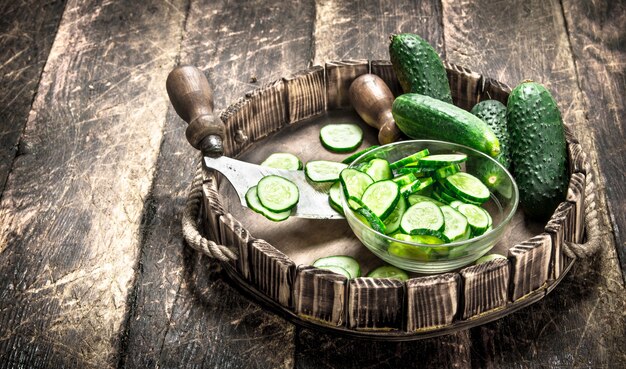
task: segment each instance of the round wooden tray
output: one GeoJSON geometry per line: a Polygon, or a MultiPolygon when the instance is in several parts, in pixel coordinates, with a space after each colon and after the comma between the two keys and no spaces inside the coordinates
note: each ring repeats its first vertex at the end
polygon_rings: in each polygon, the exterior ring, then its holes
{"type": "MultiPolygon", "coordinates": [[[[241,206],[233,189],[217,172],[204,169],[202,224],[208,237],[235,250],[239,260],[224,263],[226,272],[243,292],[271,311],[299,325],[357,338],[384,340],[412,340],[435,336],[479,325],[500,318],[541,299],[556,286],[575,262],[563,252],[563,242],[582,242],[584,234],[585,156],[579,144],[566,127],[566,133],[571,177],[566,201],[560,204],[547,224],[528,222],[519,209],[502,240],[492,250],[509,257],[439,275],[412,274],[407,282],[390,279],[355,278],[349,280],[342,276],[310,266],[318,257],[340,254],[351,255],[359,261],[364,273],[384,263],[360,243],[344,220],[316,220],[292,218],[276,224],[241,206]]],[[[248,94],[223,112],[221,117],[227,128],[225,147],[226,155],[259,164],[272,152],[292,152],[304,162],[317,159],[340,160],[346,156],[332,153],[322,148],[318,138],[320,126],[335,122],[359,122],[365,133],[363,148],[376,143],[377,131],[363,123],[350,106],[347,92],[353,79],[365,73],[375,73],[385,81],[396,96],[401,91],[389,61],[345,60],[326,63],[278,80],[248,94]]],[[[467,110],[479,101],[490,98],[506,103],[510,89],[505,85],[458,66],[446,64],[455,104],[467,110]]]]}

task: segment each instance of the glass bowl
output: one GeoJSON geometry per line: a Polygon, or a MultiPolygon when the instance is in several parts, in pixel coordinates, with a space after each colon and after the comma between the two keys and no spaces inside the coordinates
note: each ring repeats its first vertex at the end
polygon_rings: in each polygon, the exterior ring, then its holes
{"type": "Polygon", "coordinates": [[[447,142],[431,140],[412,140],[397,142],[378,147],[357,158],[349,167],[354,168],[374,158],[381,158],[393,162],[427,148],[431,154],[443,154],[462,153],[467,155],[467,161],[462,164],[462,170],[479,178],[486,184],[490,191],[490,198],[483,206],[490,214],[493,220],[492,229],[480,236],[461,241],[438,245],[414,243],[400,240],[376,231],[358,218],[348,205],[346,199],[342,195],[342,204],[346,218],[353,232],[366,247],[384,261],[399,268],[420,273],[441,273],[456,269],[471,263],[489,251],[499,241],[516,211],[519,198],[518,188],[511,174],[498,162],[487,155],[469,147],[447,142]]]}

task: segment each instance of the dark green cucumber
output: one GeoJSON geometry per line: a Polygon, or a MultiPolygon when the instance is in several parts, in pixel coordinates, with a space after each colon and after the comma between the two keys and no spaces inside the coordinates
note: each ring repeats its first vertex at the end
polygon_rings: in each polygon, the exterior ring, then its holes
{"type": "Polygon", "coordinates": [[[496,158],[504,167],[508,169],[510,165],[509,134],[506,118],[506,106],[499,101],[495,100],[484,100],[475,105],[470,112],[485,122],[494,133],[498,139],[500,144],[500,153],[496,158]]]}
{"type": "Polygon", "coordinates": [[[446,70],[438,54],[430,44],[419,36],[414,34],[405,33],[391,36],[391,42],[389,48],[390,57],[394,71],[405,93],[411,92],[426,95],[445,102],[452,103],[451,93],[446,70]]]}
{"type": "MultiPolygon", "coordinates": [[[[470,112],[483,120],[492,130],[500,142],[501,153],[494,158],[508,170],[510,166],[510,146],[509,133],[506,118],[506,106],[497,100],[484,100],[474,106],[470,112]]],[[[469,170],[490,188],[496,188],[502,181],[506,175],[499,166],[488,160],[481,158],[476,158],[476,160],[470,161],[467,165],[469,170]]]]}
{"type": "Polygon", "coordinates": [[[399,129],[408,136],[415,139],[434,139],[453,142],[471,147],[494,157],[500,153],[500,143],[494,133],[485,122],[467,111],[453,105],[424,95],[409,93],[397,97],[392,106],[392,114],[399,129]]]}
{"type": "Polygon", "coordinates": [[[540,84],[535,82],[523,82],[511,91],[507,105],[507,120],[509,125],[511,157],[514,176],[518,185],[521,205],[526,215],[539,221],[547,220],[552,214],[560,202],[564,200],[568,182],[566,143],[561,115],[555,101],[548,90],[540,84]]]}

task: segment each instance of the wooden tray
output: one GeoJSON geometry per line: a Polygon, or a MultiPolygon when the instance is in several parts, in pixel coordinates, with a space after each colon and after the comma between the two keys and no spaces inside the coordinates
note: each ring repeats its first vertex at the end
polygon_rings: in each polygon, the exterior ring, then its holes
{"type": "MultiPolygon", "coordinates": [[[[560,204],[547,225],[525,221],[521,210],[516,214],[505,235],[493,250],[509,257],[439,275],[410,274],[412,278],[405,282],[389,279],[356,278],[350,279],[309,265],[319,257],[338,254],[352,255],[361,265],[364,273],[384,263],[359,242],[344,220],[312,220],[291,218],[285,222],[274,223],[240,205],[230,184],[216,172],[204,169],[202,224],[210,239],[235,249],[240,258],[233,262],[223,263],[227,273],[244,293],[271,311],[296,324],[352,337],[381,340],[412,340],[441,335],[493,321],[538,301],[555,288],[574,263],[574,259],[567,257],[562,248],[565,241],[582,243],[584,234],[585,156],[579,144],[566,127],[566,133],[571,177],[566,201],[560,204]]],[[[272,152],[291,152],[305,161],[317,159],[340,160],[346,156],[331,153],[321,147],[318,136],[321,125],[341,121],[360,122],[365,133],[364,147],[377,143],[375,130],[363,123],[349,105],[348,88],[356,76],[370,72],[380,76],[397,96],[401,91],[389,61],[344,60],[326,63],[278,80],[250,93],[226,109],[220,116],[227,128],[227,138],[224,144],[226,155],[259,164],[272,152]]],[[[455,104],[467,110],[479,101],[490,98],[506,103],[510,89],[501,83],[458,66],[446,64],[455,104]]]]}

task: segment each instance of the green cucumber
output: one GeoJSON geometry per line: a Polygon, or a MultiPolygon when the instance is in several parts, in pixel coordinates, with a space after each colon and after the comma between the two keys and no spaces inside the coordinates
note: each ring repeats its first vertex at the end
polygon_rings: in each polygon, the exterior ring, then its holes
{"type": "Polygon", "coordinates": [[[334,152],[347,152],[355,150],[361,145],[363,138],[363,132],[359,126],[354,124],[341,123],[343,124],[330,124],[321,128],[320,133],[320,139],[323,146],[327,149],[334,152]]]}
{"type": "Polygon", "coordinates": [[[499,254],[491,254],[483,256],[476,260],[475,264],[477,265],[485,263],[493,260],[502,259],[507,259],[506,256],[499,254]]]}
{"type": "Polygon", "coordinates": [[[343,269],[349,273],[350,278],[357,278],[361,276],[361,269],[359,263],[353,258],[349,256],[341,255],[334,256],[330,256],[321,258],[316,260],[312,265],[319,268],[331,266],[338,267],[343,269]]]}
{"type": "Polygon", "coordinates": [[[401,186],[409,185],[417,180],[416,176],[412,173],[409,173],[396,177],[391,180],[401,186]]]}
{"type": "Polygon", "coordinates": [[[421,185],[421,180],[417,179],[416,180],[408,184],[401,187],[400,190],[401,194],[405,197],[407,197],[416,192],[417,192],[421,185]]]}
{"type": "Polygon", "coordinates": [[[321,160],[307,162],[305,166],[305,172],[306,178],[315,183],[330,182],[334,182],[339,179],[339,175],[341,171],[347,168],[346,164],[331,161],[321,160]]]}
{"type": "Polygon", "coordinates": [[[340,172],[340,181],[343,189],[344,195],[351,207],[356,210],[359,206],[355,204],[351,197],[360,200],[367,187],[374,182],[371,177],[364,173],[352,168],[347,168],[340,172]]]}
{"type": "Polygon", "coordinates": [[[383,234],[387,233],[386,232],[386,227],[382,220],[372,211],[365,205],[361,203],[361,205],[357,210],[356,208],[356,213],[362,217],[361,221],[365,220],[365,224],[366,223],[374,230],[383,234]]]}
{"type": "Polygon", "coordinates": [[[501,163],[504,167],[508,169],[510,165],[510,145],[509,132],[507,124],[506,115],[507,110],[506,106],[499,101],[495,100],[484,100],[475,105],[470,112],[485,122],[492,130],[498,139],[500,144],[500,154],[494,158],[501,163]]]}
{"type": "Polygon", "coordinates": [[[321,266],[317,266],[317,268],[330,271],[344,276],[350,280],[351,276],[349,272],[343,268],[338,266],[332,265],[325,265],[321,266]]]}
{"type": "Polygon", "coordinates": [[[540,221],[546,220],[552,215],[558,204],[564,200],[569,180],[567,165],[566,143],[561,115],[556,103],[548,90],[540,84],[533,82],[524,82],[513,89],[509,96],[507,107],[507,118],[510,135],[511,162],[514,174],[519,190],[520,203],[526,215],[533,219],[540,221]]]}
{"type": "Polygon", "coordinates": [[[400,227],[403,233],[409,234],[414,230],[418,229],[422,230],[427,229],[434,231],[442,231],[444,227],[444,218],[439,206],[431,202],[423,201],[424,202],[419,202],[409,207],[405,212],[400,223],[400,227]]]}
{"type": "Polygon", "coordinates": [[[385,220],[394,210],[401,196],[399,185],[390,180],[384,180],[382,181],[374,182],[365,190],[360,200],[381,220],[385,220]]]}
{"type": "Polygon", "coordinates": [[[430,197],[417,194],[411,194],[407,199],[410,205],[414,205],[419,202],[423,202],[426,201],[431,202],[438,206],[444,206],[445,204],[441,202],[435,200],[430,197]]]}
{"type": "Polygon", "coordinates": [[[411,164],[417,163],[419,159],[429,155],[429,149],[425,149],[418,152],[398,160],[390,164],[391,169],[394,170],[405,166],[411,164]]]}
{"type": "Polygon", "coordinates": [[[350,164],[362,155],[374,149],[379,147],[379,145],[374,145],[359,151],[353,154],[342,160],[342,163],[346,164],[350,164]]]}
{"type": "Polygon", "coordinates": [[[467,160],[467,155],[463,154],[441,154],[437,155],[430,155],[422,158],[418,160],[417,165],[421,167],[439,168],[440,167],[447,166],[455,164],[459,164],[467,160]]]}
{"type": "Polygon", "coordinates": [[[461,168],[459,164],[452,164],[450,165],[444,166],[435,170],[434,175],[435,179],[441,180],[442,179],[459,172],[461,171],[461,168]]]}
{"type": "Polygon", "coordinates": [[[378,181],[385,180],[393,178],[393,176],[388,160],[376,158],[371,160],[359,170],[369,175],[374,181],[378,181]]]}
{"type": "Polygon", "coordinates": [[[299,158],[292,154],[288,153],[273,153],[261,163],[261,166],[269,167],[278,169],[293,170],[298,170],[302,169],[302,163],[299,158]]]}
{"type": "Polygon", "coordinates": [[[475,205],[469,204],[462,204],[456,209],[467,219],[468,223],[472,230],[472,236],[474,237],[478,236],[482,234],[487,230],[490,225],[490,221],[488,213],[481,208],[475,205]]]}
{"type": "Polygon", "coordinates": [[[463,239],[468,232],[470,227],[467,218],[461,213],[450,206],[441,206],[440,208],[444,216],[445,224],[443,234],[449,239],[453,242],[457,240],[463,239]]]}
{"type": "Polygon", "coordinates": [[[468,146],[494,157],[500,153],[500,145],[498,139],[486,123],[472,114],[451,104],[423,95],[409,93],[397,97],[392,106],[392,114],[399,129],[409,137],[417,139],[427,138],[448,141],[468,146]]]}
{"type": "Polygon", "coordinates": [[[330,187],[329,192],[329,202],[331,206],[332,207],[341,214],[343,214],[344,213],[341,201],[341,197],[342,193],[341,184],[338,180],[330,187]]]}
{"type": "Polygon", "coordinates": [[[292,211],[291,209],[286,210],[281,212],[276,212],[272,211],[265,207],[261,204],[258,198],[257,191],[257,186],[252,186],[247,192],[245,196],[246,202],[249,208],[271,220],[276,222],[285,220],[291,215],[292,211]]]}
{"type": "Polygon", "coordinates": [[[405,197],[401,195],[395,207],[395,208],[383,222],[385,226],[385,233],[390,234],[397,231],[399,229],[401,220],[403,215],[407,208],[405,197]]]}
{"type": "Polygon", "coordinates": [[[381,266],[371,271],[367,276],[373,278],[385,278],[398,279],[401,281],[405,281],[409,279],[408,274],[404,271],[394,266],[388,265],[384,265],[386,266],[381,266]]]}
{"type": "Polygon", "coordinates": [[[463,172],[459,172],[443,179],[441,182],[445,188],[453,194],[459,196],[463,199],[467,199],[471,201],[482,203],[486,202],[490,197],[489,189],[477,178],[470,174],[463,172]]]}
{"type": "Polygon", "coordinates": [[[389,50],[390,57],[394,71],[405,93],[410,92],[423,94],[452,104],[451,92],[446,70],[440,57],[431,45],[419,36],[414,34],[405,33],[401,34],[392,35],[389,50]]]}
{"type": "Polygon", "coordinates": [[[260,202],[264,207],[274,212],[280,212],[288,210],[294,207],[297,203],[299,199],[299,191],[297,186],[292,182],[282,177],[274,175],[270,175],[262,178],[257,185],[257,195],[260,202]]]}

